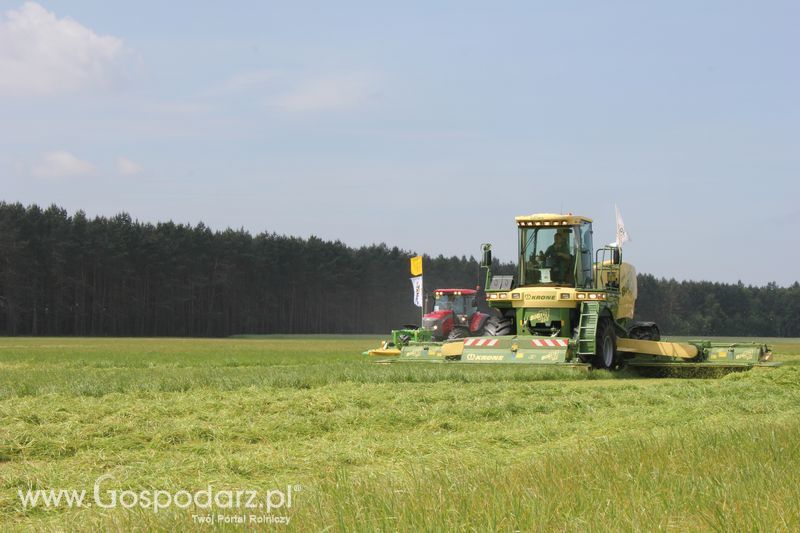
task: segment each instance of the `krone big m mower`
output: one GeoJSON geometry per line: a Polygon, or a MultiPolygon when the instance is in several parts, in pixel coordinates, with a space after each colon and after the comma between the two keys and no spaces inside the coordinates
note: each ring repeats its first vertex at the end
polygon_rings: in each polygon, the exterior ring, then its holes
{"type": "Polygon", "coordinates": [[[536,214],[516,217],[518,232],[518,268],[515,276],[492,276],[491,244],[483,244],[481,267],[486,270],[486,301],[496,314],[487,319],[481,336],[438,342],[431,340],[400,343],[398,356],[382,361],[487,364],[562,365],[612,369],[623,367],[707,367],[745,369],[755,366],[771,366],[772,353],[764,343],[726,343],[697,340],[682,342],[663,342],[656,323],[634,321],[634,308],[637,295],[637,278],[633,266],[623,262],[619,245],[610,245],[593,250],[591,219],[582,216],[550,214],[536,214]]]}

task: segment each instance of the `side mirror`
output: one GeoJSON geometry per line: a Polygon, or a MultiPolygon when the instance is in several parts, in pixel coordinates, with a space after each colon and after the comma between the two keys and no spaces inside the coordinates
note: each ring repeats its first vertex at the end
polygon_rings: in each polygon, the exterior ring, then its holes
{"type": "Polygon", "coordinates": [[[481,268],[490,268],[492,263],[492,259],[491,246],[490,244],[483,244],[482,246],[483,256],[482,254],[481,268]]]}

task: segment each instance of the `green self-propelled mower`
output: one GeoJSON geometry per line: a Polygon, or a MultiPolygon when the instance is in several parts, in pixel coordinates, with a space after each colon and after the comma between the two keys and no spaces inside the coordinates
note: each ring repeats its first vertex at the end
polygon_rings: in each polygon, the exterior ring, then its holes
{"type": "Polygon", "coordinates": [[[746,369],[755,366],[773,366],[770,348],[763,343],[726,343],[706,341],[663,342],[656,323],[634,321],[634,311],[637,294],[637,279],[633,265],[623,262],[620,246],[610,245],[594,250],[592,240],[592,221],[580,215],[535,214],[516,218],[518,233],[518,267],[515,276],[493,275],[491,271],[491,244],[482,245],[482,267],[486,272],[486,300],[495,313],[485,321],[482,336],[438,342],[431,338],[410,338],[393,346],[397,356],[380,361],[488,364],[566,365],[589,368],[615,369],[623,366],[638,367],[717,367],[746,369]]]}

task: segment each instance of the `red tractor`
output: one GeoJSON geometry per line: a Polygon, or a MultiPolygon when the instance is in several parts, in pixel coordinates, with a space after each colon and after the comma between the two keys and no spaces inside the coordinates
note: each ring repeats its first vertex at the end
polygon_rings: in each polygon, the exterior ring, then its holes
{"type": "Polygon", "coordinates": [[[472,289],[437,289],[433,292],[435,297],[433,311],[422,316],[422,328],[431,331],[433,340],[457,339],[472,336],[479,336],[483,334],[484,326],[490,315],[477,311],[477,291],[472,289]]]}

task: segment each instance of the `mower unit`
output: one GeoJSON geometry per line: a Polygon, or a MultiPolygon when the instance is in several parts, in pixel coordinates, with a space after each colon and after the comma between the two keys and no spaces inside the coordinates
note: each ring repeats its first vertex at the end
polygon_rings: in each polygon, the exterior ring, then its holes
{"type": "Polygon", "coordinates": [[[517,217],[519,261],[516,276],[493,276],[491,272],[491,245],[483,244],[482,268],[486,270],[486,302],[497,314],[486,319],[480,336],[437,342],[438,338],[412,339],[402,344],[394,343],[395,361],[485,364],[569,365],[588,368],[615,369],[623,366],[656,368],[665,367],[707,367],[743,369],[759,366],[773,366],[770,348],[762,343],[724,343],[705,341],[663,342],[656,323],[633,321],[637,292],[636,272],[632,265],[622,262],[621,248],[613,244],[594,251],[592,241],[592,220],[582,216],[550,214],[535,214],[517,217]]]}

